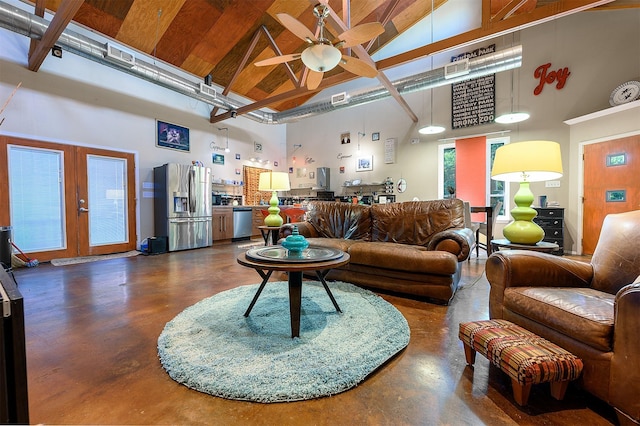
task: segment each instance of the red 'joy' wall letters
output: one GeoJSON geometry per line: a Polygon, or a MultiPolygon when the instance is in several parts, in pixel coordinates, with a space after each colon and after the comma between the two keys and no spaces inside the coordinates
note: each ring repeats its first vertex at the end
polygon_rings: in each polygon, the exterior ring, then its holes
{"type": "Polygon", "coordinates": [[[552,71],[547,73],[548,69],[551,67],[551,63],[547,63],[540,66],[535,70],[534,75],[535,78],[539,79],[539,83],[534,90],[534,95],[539,95],[542,91],[546,83],[550,84],[557,80],[556,88],[559,90],[563,88],[570,73],[567,67],[558,69],[557,71],[552,71]]]}

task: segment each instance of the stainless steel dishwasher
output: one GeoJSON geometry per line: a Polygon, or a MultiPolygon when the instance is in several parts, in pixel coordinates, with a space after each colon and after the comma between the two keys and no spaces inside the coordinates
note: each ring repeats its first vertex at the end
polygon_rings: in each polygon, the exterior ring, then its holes
{"type": "Polygon", "coordinates": [[[249,239],[252,235],[252,231],[253,213],[252,208],[248,207],[233,207],[233,240],[245,239],[249,239]]]}

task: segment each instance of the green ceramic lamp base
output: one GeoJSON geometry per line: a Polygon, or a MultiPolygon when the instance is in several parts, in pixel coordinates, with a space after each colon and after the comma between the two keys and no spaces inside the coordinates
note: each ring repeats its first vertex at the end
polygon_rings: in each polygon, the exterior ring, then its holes
{"type": "Polygon", "coordinates": [[[272,196],[270,200],[270,206],[268,210],[270,214],[265,218],[264,223],[267,227],[268,226],[278,227],[283,225],[283,218],[279,214],[280,210],[278,206],[279,202],[276,191],[273,191],[272,196]]]}
{"type": "Polygon", "coordinates": [[[513,243],[534,245],[542,240],[545,236],[543,229],[531,220],[536,217],[537,213],[535,209],[531,208],[534,197],[529,187],[529,182],[521,182],[519,190],[514,197],[514,201],[517,207],[510,211],[515,221],[512,222],[503,229],[503,236],[513,243]]]}

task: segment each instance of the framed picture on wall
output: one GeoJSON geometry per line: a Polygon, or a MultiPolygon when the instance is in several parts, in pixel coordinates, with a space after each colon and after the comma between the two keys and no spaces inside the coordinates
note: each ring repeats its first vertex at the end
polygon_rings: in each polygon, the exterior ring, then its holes
{"type": "Polygon", "coordinates": [[[362,156],[357,158],[356,166],[356,170],[357,172],[364,171],[369,171],[373,170],[372,157],[373,156],[362,156]]]}
{"type": "Polygon", "coordinates": [[[214,164],[224,165],[224,155],[220,154],[213,154],[213,158],[212,159],[214,164]]]}
{"type": "Polygon", "coordinates": [[[156,145],[160,147],[173,149],[181,151],[190,152],[190,147],[189,130],[188,128],[158,120],[156,120],[157,124],[156,128],[157,132],[156,145]]]}
{"type": "Polygon", "coordinates": [[[348,144],[351,142],[350,139],[350,133],[349,132],[345,132],[340,135],[341,144],[348,144]]]}

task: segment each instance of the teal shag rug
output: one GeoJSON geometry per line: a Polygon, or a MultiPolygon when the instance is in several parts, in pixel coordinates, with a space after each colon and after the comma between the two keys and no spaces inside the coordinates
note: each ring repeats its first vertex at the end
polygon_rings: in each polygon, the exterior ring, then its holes
{"type": "Polygon", "coordinates": [[[303,400],[336,394],[348,390],[364,380],[367,376],[408,345],[410,332],[407,321],[395,307],[373,293],[344,282],[332,282],[328,283],[342,311],[337,313],[321,283],[312,281],[303,281],[300,338],[291,338],[288,289],[287,283],[280,281],[267,284],[249,316],[243,316],[259,285],[242,286],[209,297],[184,310],[166,325],[158,340],[158,353],[162,365],[172,379],[192,389],[223,398],[267,403],[303,400]]]}

